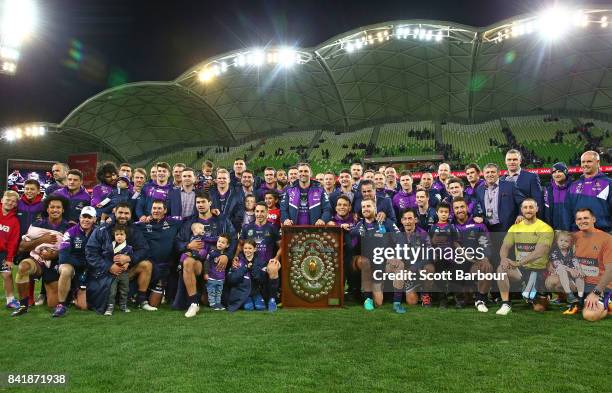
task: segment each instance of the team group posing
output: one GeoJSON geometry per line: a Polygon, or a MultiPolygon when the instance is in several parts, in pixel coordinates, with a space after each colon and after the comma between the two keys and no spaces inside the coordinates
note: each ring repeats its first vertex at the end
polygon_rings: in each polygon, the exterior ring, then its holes
{"type": "Polygon", "coordinates": [[[310,166],[304,162],[287,170],[265,167],[262,180],[247,169],[244,159],[235,159],[232,172],[206,161],[198,173],[182,164],[156,163],[151,169],[148,182],[145,169],[105,162],[97,170],[98,183],[90,195],[84,187],[82,173],[58,162],[51,168],[55,182],[47,188],[43,199],[38,180],[26,180],[21,197],[16,191],[5,191],[0,207],[0,259],[7,304],[15,317],[26,314],[30,305],[47,303],[56,318],[65,315],[69,304],[110,316],[115,311],[129,312],[131,302],[146,311],[155,311],[163,300],[192,317],[198,313],[201,300],[215,310],[276,310],[279,297],[279,274],[281,267],[281,227],[292,225],[335,225],[345,229],[344,267],[349,296],[362,299],[366,311],[382,306],[384,299],[383,283],[376,279],[376,270],[428,273],[461,270],[472,273],[501,273],[495,281],[483,279],[457,286],[425,279],[393,282],[393,311],[404,314],[403,302],[431,306],[434,291],[441,307],[446,307],[452,292],[458,308],[473,300],[479,312],[486,312],[490,296],[501,295],[500,316],[511,312],[510,291],[512,282],[521,282],[522,295],[538,312],[546,309],[551,291],[568,301],[567,315],[581,312],[586,320],[598,320],[607,316],[612,279],[612,180],[599,171],[599,154],[590,150],[581,156],[582,176],[573,181],[564,162],[553,165],[551,183],[543,188],[537,175],[521,169],[521,153],[512,149],[506,153],[507,175],[500,177],[498,165],[488,164],[481,170],[475,163],[465,167],[466,181],[451,175],[449,164],[440,164],[435,180],[432,173],[423,173],[417,186],[408,170],[397,174],[393,167],[364,171],[361,163],[355,163],[347,170],[317,174],[313,180],[310,166]],[[365,237],[391,233],[397,244],[459,247],[484,246],[487,252],[460,265],[451,260],[388,261],[376,266],[358,250],[365,237]],[[34,301],[34,278],[44,283],[39,300],[34,301]]]}

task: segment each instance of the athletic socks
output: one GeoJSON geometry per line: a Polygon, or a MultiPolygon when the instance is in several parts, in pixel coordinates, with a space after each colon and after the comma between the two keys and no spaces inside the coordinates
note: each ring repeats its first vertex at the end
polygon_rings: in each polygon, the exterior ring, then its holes
{"type": "Polygon", "coordinates": [[[138,291],[137,299],[137,303],[140,304],[141,304],[147,300],[146,291],[138,291]]]}
{"type": "Polygon", "coordinates": [[[396,303],[401,303],[403,295],[403,292],[401,291],[395,291],[393,295],[393,302],[396,303]]]}
{"type": "Polygon", "coordinates": [[[11,297],[6,297],[6,302],[7,306],[9,304],[15,299],[14,296],[9,296],[11,297]]]}
{"type": "Polygon", "coordinates": [[[199,304],[198,296],[197,292],[195,295],[191,296],[189,296],[189,303],[192,304],[199,304]]]}
{"type": "Polygon", "coordinates": [[[24,307],[28,308],[29,306],[29,297],[26,297],[20,300],[20,304],[23,308],[24,307]]]}
{"type": "Polygon", "coordinates": [[[372,292],[364,292],[364,297],[367,299],[372,299],[373,297],[372,292]]]}

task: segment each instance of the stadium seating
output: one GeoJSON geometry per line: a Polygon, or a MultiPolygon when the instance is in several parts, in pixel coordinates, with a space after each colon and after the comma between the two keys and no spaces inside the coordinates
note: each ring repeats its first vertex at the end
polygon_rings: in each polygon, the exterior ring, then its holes
{"type": "Polygon", "coordinates": [[[478,163],[481,167],[490,162],[498,164],[503,164],[504,159],[503,154],[497,146],[506,144],[506,139],[501,130],[501,124],[496,120],[483,123],[466,125],[454,123],[449,123],[442,125],[443,142],[452,146],[453,151],[459,153],[462,161],[467,163],[472,162],[478,163]],[[490,141],[494,142],[493,146],[490,141]]]}
{"type": "Polygon", "coordinates": [[[248,166],[257,171],[267,166],[271,166],[277,168],[282,168],[289,165],[293,165],[301,159],[298,153],[298,147],[302,146],[307,150],[316,134],[320,131],[314,130],[312,131],[287,133],[282,135],[262,139],[261,143],[252,156],[248,166]],[[282,149],[282,155],[277,155],[278,149],[282,149]]]}
{"type": "Polygon", "coordinates": [[[420,155],[427,152],[432,153],[435,148],[434,129],[432,121],[421,121],[419,122],[391,123],[381,126],[379,135],[377,140],[376,147],[380,149],[380,154],[375,154],[383,156],[397,156],[420,155]],[[409,131],[424,131],[426,130],[431,132],[431,138],[408,137],[409,131]],[[405,149],[399,149],[401,145],[405,149]]]}
{"type": "Polygon", "coordinates": [[[231,169],[233,165],[234,160],[239,157],[244,158],[246,154],[248,157],[254,148],[256,149],[260,139],[255,139],[237,146],[229,147],[229,151],[218,153],[215,151],[216,147],[210,148],[205,156],[197,160],[194,166],[195,169],[199,169],[205,160],[209,160],[215,163],[215,166],[231,169]]]}
{"type": "Polygon", "coordinates": [[[156,161],[161,161],[169,163],[171,166],[177,163],[183,163],[187,165],[191,165],[197,158],[198,151],[202,151],[204,148],[200,146],[186,149],[176,152],[166,154],[158,158],[156,161]]]}
{"type": "Polygon", "coordinates": [[[593,127],[589,127],[589,130],[594,137],[601,137],[603,138],[600,145],[608,148],[612,146],[612,123],[594,119],[587,119],[581,118],[580,121],[584,124],[592,123],[593,127]]]}
{"type": "Polygon", "coordinates": [[[357,131],[337,134],[330,131],[324,131],[311,152],[310,159],[314,172],[324,172],[329,170],[338,171],[344,168],[348,167],[348,163],[341,163],[348,153],[355,153],[355,159],[359,159],[365,155],[364,149],[353,149],[353,144],[368,144],[372,134],[373,128],[369,127],[357,131]],[[323,152],[329,150],[329,159],[324,158],[323,152]]]}
{"type": "Polygon", "coordinates": [[[579,134],[575,129],[575,125],[572,120],[563,118],[546,121],[544,116],[529,116],[525,117],[511,117],[505,118],[518,143],[533,151],[538,157],[542,159],[544,166],[549,166],[558,161],[569,163],[584,150],[586,139],[579,134]],[[562,142],[551,142],[559,132],[562,134],[562,142]]]}

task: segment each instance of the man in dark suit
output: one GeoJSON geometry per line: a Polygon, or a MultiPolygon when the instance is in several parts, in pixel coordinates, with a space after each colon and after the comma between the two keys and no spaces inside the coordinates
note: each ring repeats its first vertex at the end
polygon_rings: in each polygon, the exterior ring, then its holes
{"type": "Polygon", "coordinates": [[[492,232],[506,232],[515,222],[520,210],[520,205],[525,198],[525,196],[516,186],[513,182],[501,180],[499,177],[499,167],[495,164],[489,163],[483,168],[485,183],[479,186],[475,191],[476,197],[485,211],[485,222],[488,228],[492,232]]]}
{"type": "MultiPolygon", "coordinates": [[[[522,155],[517,149],[511,149],[506,154],[505,161],[508,173],[500,178],[503,180],[515,183],[516,187],[520,190],[525,197],[533,198],[537,202],[538,206],[544,206],[544,202],[543,193],[539,177],[537,174],[526,171],[521,169],[522,155]]],[[[544,216],[544,209],[540,208],[538,212],[538,218],[542,219],[544,216]]]]}
{"type": "Polygon", "coordinates": [[[394,209],[393,208],[391,199],[383,196],[376,196],[376,193],[373,182],[369,180],[361,180],[360,185],[360,193],[355,196],[354,205],[355,212],[362,216],[361,209],[361,201],[364,199],[371,199],[375,201],[376,205],[377,216],[376,217],[377,221],[381,222],[388,219],[395,223],[397,221],[394,209]]]}
{"type": "Polygon", "coordinates": [[[172,189],[168,193],[167,201],[168,211],[168,215],[171,216],[184,218],[189,217],[197,213],[195,202],[195,183],[196,179],[194,169],[187,167],[183,169],[181,176],[181,187],[172,189]]]}

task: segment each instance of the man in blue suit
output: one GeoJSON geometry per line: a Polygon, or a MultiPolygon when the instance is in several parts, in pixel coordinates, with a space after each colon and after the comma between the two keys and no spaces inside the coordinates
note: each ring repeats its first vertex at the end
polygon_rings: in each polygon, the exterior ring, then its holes
{"type": "Polygon", "coordinates": [[[522,155],[517,149],[511,149],[506,154],[505,161],[508,173],[500,178],[503,180],[513,182],[525,197],[533,198],[537,203],[541,207],[538,212],[538,218],[544,218],[544,202],[543,193],[539,177],[537,174],[526,171],[521,169],[522,155]]]}
{"type": "Polygon", "coordinates": [[[361,207],[361,201],[364,199],[371,199],[375,201],[377,214],[377,221],[381,222],[388,219],[395,223],[397,222],[395,213],[391,199],[383,196],[376,196],[376,193],[373,182],[369,180],[362,180],[360,183],[360,193],[355,196],[354,205],[355,212],[362,216],[361,207]]]}
{"type": "Polygon", "coordinates": [[[178,188],[174,188],[168,192],[167,203],[169,216],[185,218],[193,215],[197,213],[195,202],[195,171],[191,168],[187,167],[183,169],[181,176],[181,186],[178,188]]]}
{"type": "Polygon", "coordinates": [[[476,197],[485,211],[485,222],[490,232],[506,232],[515,222],[520,210],[520,205],[525,198],[525,196],[516,186],[512,181],[505,181],[499,178],[499,167],[495,164],[489,163],[483,168],[485,183],[479,186],[475,191],[476,197]]]}

